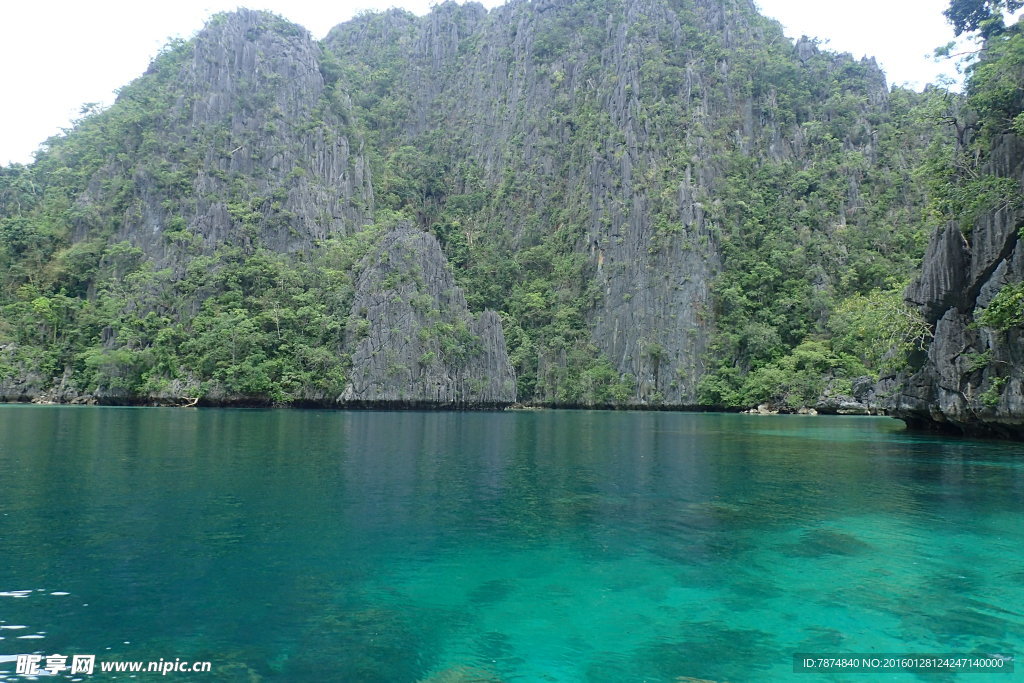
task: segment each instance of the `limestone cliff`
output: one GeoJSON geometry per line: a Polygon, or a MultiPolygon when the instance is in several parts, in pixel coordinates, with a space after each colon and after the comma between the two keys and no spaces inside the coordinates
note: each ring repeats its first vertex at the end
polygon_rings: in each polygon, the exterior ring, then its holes
{"type": "Polygon", "coordinates": [[[515,377],[508,358],[500,318],[490,310],[475,316],[469,313],[463,293],[456,284],[435,237],[404,224],[386,234],[379,245],[364,258],[356,284],[346,345],[352,357],[351,379],[341,398],[342,404],[453,407],[500,407],[516,401],[515,377]]]}
{"type": "Polygon", "coordinates": [[[825,331],[830,312],[844,296],[878,288],[915,258],[918,193],[908,181],[919,136],[906,122],[915,96],[891,93],[877,64],[819,50],[812,40],[791,41],[748,0],[515,0],[495,9],[444,2],[421,18],[399,10],[365,14],[338,26],[319,44],[303,29],[271,14],[244,10],[217,16],[194,39],[171,45],[110,109],[87,117],[67,136],[54,140],[35,165],[0,173],[0,311],[0,383],[7,395],[149,401],[182,395],[220,402],[490,406],[518,400],[549,405],[646,406],[742,405],[744,379],[825,331]]]}
{"type": "MultiPolygon", "coordinates": [[[[1003,288],[1024,283],[1024,246],[1020,238],[1024,222],[1024,208],[1006,204],[978,219],[965,236],[955,224],[945,226],[933,235],[920,276],[906,291],[907,302],[917,306],[934,326],[934,337],[928,349],[926,361],[918,371],[904,379],[892,402],[890,413],[914,427],[979,434],[989,434],[1024,438],[1024,329],[1018,324],[1003,330],[989,328],[976,321],[1003,288]]],[[[1010,133],[997,137],[988,160],[980,172],[988,176],[1013,179],[1024,193],[1024,140],[1010,133]]]]}
{"type": "Polygon", "coordinates": [[[241,10],[215,18],[196,38],[164,57],[176,64],[157,73],[156,65],[119,99],[118,105],[127,108],[143,103],[147,106],[145,128],[124,142],[130,149],[114,156],[91,179],[85,192],[76,201],[82,207],[97,207],[77,222],[77,238],[85,239],[104,229],[102,222],[114,223],[114,239],[126,239],[162,264],[181,264],[200,251],[208,252],[225,243],[250,244],[255,240],[276,251],[303,250],[332,234],[354,231],[371,219],[373,204],[371,181],[361,142],[346,126],[350,106],[342,92],[326,81],[322,72],[321,49],[306,30],[267,13],[241,10]],[[119,193],[116,216],[105,215],[100,207],[110,207],[114,192],[119,193]]]}
{"type": "MultiPolygon", "coordinates": [[[[625,404],[695,405],[717,319],[711,283],[723,267],[722,236],[744,221],[721,202],[726,175],[755,174],[760,165],[812,170],[826,152],[821,138],[871,165],[878,161],[879,123],[887,118],[888,94],[884,76],[874,63],[820,52],[810,40],[791,45],[775,22],[763,19],[749,0],[698,0],[694,2],[545,0],[538,2],[512,2],[488,12],[476,4],[443,3],[423,18],[397,10],[364,16],[334,28],[323,43],[356,73],[359,94],[353,96],[385,159],[380,176],[406,174],[394,192],[378,184],[376,196],[415,212],[423,229],[435,231],[450,254],[468,250],[467,281],[486,249],[473,246],[483,241],[499,252],[515,254],[552,244],[557,256],[571,255],[574,271],[546,298],[551,309],[570,298],[582,302],[559,315],[581,318],[580,328],[551,341],[533,339],[513,353],[529,399],[545,402],[587,403],[587,371],[577,383],[572,371],[573,357],[604,357],[632,388],[625,404]],[[414,147],[430,153],[424,172],[410,181],[414,147]],[[844,114],[825,85],[834,81],[844,83],[844,114]],[[737,159],[751,163],[737,172],[737,159]]],[[[865,221],[871,170],[839,168],[845,195],[811,222],[783,227],[825,234],[849,223],[851,234],[865,221]]],[[[834,255],[813,256],[817,288],[831,289],[834,255]]],[[[506,292],[485,303],[514,310],[506,292]]],[[[554,281],[560,270],[554,265],[543,281],[554,281]]]]}
{"type": "MultiPolygon", "coordinates": [[[[304,29],[270,13],[242,10],[217,16],[191,41],[170,45],[145,75],[125,88],[114,106],[87,119],[69,137],[57,140],[37,167],[40,187],[55,186],[71,205],[61,204],[59,219],[69,224],[64,253],[79,261],[56,272],[74,271],[81,299],[68,298],[66,282],[55,298],[35,296],[31,306],[19,308],[28,322],[53,302],[105,310],[103,323],[76,331],[78,342],[66,340],[67,319],[8,341],[6,320],[0,327],[0,400],[51,402],[191,404],[420,405],[497,408],[516,401],[515,384],[498,315],[492,312],[471,315],[434,238],[410,227],[389,233],[380,245],[362,234],[374,220],[373,186],[364,140],[352,124],[352,107],[341,68],[304,29]],[[362,265],[337,266],[367,248],[373,250],[362,265]],[[158,366],[157,353],[173,359],[158,366]],[[67,344],[82,345],[69,354],[67,344]]],[[[4,204],[3,224],[35,227],[19,202],[9,218],[4,204]]]]}

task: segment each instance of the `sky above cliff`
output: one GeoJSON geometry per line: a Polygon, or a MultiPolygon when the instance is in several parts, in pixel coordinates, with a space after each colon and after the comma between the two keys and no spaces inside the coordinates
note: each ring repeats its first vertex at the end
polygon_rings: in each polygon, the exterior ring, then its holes
{"type": "MultiPolygon", "coordinates": [[[[192,36],[214,12],[234,10],[239,4],[273,11],[309,29],[315,38],[322,38],[330,28],[364,10],[400,6],[417,14],[425,14],[433,3],[426,0],[358,0],[324,4],[321,0],[177,0],[170,2],[139,3],[135,0],[99,0],[92,2],[13,2],[4,7],[4,20],[0,25],[0,88],[6,105],[0,108],[0,164],[30,162],[40,142],[69,126],[85,102],[113,103],[115,90],[144,72],[150,60],[170,38],[192,36]]],[[[853,3],[812,0],[755,0],[763,13],[781,21],[791,39],[804,34],[821,40],[825,48],[860,56],[875,56],[887,75],[890,84],[907,84],[918,89],[943,74],[957,77],[952,64],[937,64],[926,56],[953,36],[940,11],[947,5],[941,0],[863,0],[853,3]]],[[[483,0],[488,8],[503,4],[496,0],[483,0]]]]}

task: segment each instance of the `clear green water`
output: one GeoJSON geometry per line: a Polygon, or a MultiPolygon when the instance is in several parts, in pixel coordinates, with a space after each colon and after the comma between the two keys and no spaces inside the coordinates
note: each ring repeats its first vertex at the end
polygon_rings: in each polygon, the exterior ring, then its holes
{"type": "MultiPolygon", "coordinates": [[[[1024,674],[938,676],[793,674],[793,652],[1024,652],[1024,448],[1020,445],[911,436],[895,420],[632,412],[404,413],[142,409],[3,406],[0,420],[0,654],[92,653],[111,659],[211,660],[211,674],[168,674],[165,680],[312,681],[673,681],[683,676],[720,681],[1012,680],[1024,674]]],[[[16,680],[11,661],[0,664],[0,680],[16,680]]]]}

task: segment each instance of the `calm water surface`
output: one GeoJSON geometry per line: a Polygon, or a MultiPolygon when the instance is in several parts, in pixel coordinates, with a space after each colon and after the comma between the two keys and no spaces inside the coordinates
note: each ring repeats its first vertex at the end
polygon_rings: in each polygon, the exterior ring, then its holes
{"type": "Polygon", "coordinates": [[[793,674],[792,653],[1024,652],[1024,446],[912,436],[896,420],[631,412],[424,413],[202,410],[1,406],[0,422],[0,680],[16,680],[11,654],[94,653],[102,660],[209,659],[212,674],[168,674],[164,681],[673,681],[685,677],[722,681],[825,680],[1013,680],[1024,674],[950,676],[793,674]]]}

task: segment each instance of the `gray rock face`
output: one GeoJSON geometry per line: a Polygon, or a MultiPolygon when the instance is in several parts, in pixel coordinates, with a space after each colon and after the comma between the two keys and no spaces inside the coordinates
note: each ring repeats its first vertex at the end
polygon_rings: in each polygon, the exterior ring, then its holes
{"type": "Polygon", "coordinates": [[[30,372],[23,368],[17,367],[16,358],[17,345],[13,344],[2,344],[0,348],[0,362],[14,368],[15,372],[12,376],[4,377],[0,376],[0,402],[30,402],[45,394],[50,384],[49,380],[36,373],[30,372]]]}
{"type": "MultiPolygon", "coordinates": [[[[266,12],[240,10],[215,17],[195,39],[166,53],[119,101],[117,113],[132,112],[132,98],[145,99],[142,110],[150,118],[124,141],[125,149],[94,174],[79,200],[74,239],[127,240],[155,264],[181,276],[194,258],[228,244],[247,250],[259,245],[274,252],[307,252],[331,235],[356,233],[372,221],[374,201],[370,172],[340,69],[304,29],[266,12]],[[100,215],[100,208],[114,205],[119,215],[100,215]]],[[[297,402],[312,405],[499,407],[515,402],[516,387],[499,316],[491,310],[472,316],[435,238],[407,225],[388,234],[360,269],[346,337],[335,345],[352,359],[350,382],[342,397],[313,392],[297,396],[297,402]]],[[[198,381],[173,381],[164,393],[135,396],[123,389],[101,389],[82,395],[67,382],[40,378],[24,370],[0,385],[0,400],[60,402],[195,404],[198,381]]],[[[441,68],[458,37],[440,21],[418,54],[433,68],[441,68]]],[[[215,387],[202,396],[205,404],[269,404],[268,395],[240,396],[215,387]]],[[[187,305],[199,308],[203,292],[187,305]]],[[[113,348],[119,341],[111,336],[104,341],[113,348]]]]}
{"type": "MultiPolygon", "coordinates": [[[[710,283],[722,267],[722,195],[727,155],[750,157],[754,163],[810,159],[812,145],[802,120],[776,120],[777,93],[761,66],[741,57],[767,44],[783,46],[776,56],[795,70],[817,68],[818,49],[808,40],[790,50],[779,25],[757,18],[752,0],[610,0],[599,5],[562,0],[520,1],[488,12],[478,4],[443,3],[422,19],[398,10],[357,19],[334,29],[324,43],[346,66],[337,70],[305,30],[266,13],[243,10],[216,18],[193,42],[160,85],[171,97],[134,148],[97,173],[79,202],[83,211],[116,191],[124,194],[116,215],[81,221],[77,238],[100,234],[130,241],[161,266],[173,266],[179,276],[191,258],[227,243],[301,253],[331,234],[356,232],[373,216],[374,196],[368,163],[349,98],[370,99],[348,87],[340,73],[400,73],[392,92],[374,94],[386,104],[371,133],[383,157],[394,146],[415,145],[423,134],[446,139],[436,164],[442,169],[472,166],[486,192],[509,190],[516,200],[488,207],[471,235],[519,254],[557,235],[559,255],[584,269],[578,293],[589,354],[595,347],[620,373],[636,380],[632,404],[694,405],[714,324],[710,283]]],[[[515,385],[498,316],[490,311],[472,317],[433,237],[406,226],[391,233],[362,269],[344,345],[352,360],[351,382],[340,402],[463,405],[497,405],[515,401],[515,385]]],[[[840,144],[874,159],[870,115],[886,107],[885,79],[872,62],[864,65],[862,112],[840,144]]],[[[537,360],[537,375],[570,361],[556,350],[537,360]]],[[[857,179],[851,175],[848,208],[839,207],[835,222],[844,224],[857,202],[857,179]]],[[[471,194],[455,176],[430,199],[436,208],[445,192],[471,194]]],[[[831,74],[856,63],[839,55],[822,67],[831,74]]],[[[935,285],[948,294],[958,288],[953,280],[935,285]]],[[[556,401],[550,387],[537,400],[556,401]]]]}
{"type": "Polygon", "coordinates": [[[923,261],[921,276],[908,287],[904,295],[908,303],[917,306],[928,321],[933,324],[951,307],[955,306],[962,297],[970,274],[971,253],[966,240],[956,224],[947,224],[939,229],[933,236],[930,242],[923,261]]]}
{"type": "MultiPolygon", "coordinates": [[[[209,251],[225,242],[245,245],[256,239],[274,251],[301,251],[331,234],[352,232],[369,221],[374,203],[369,168],[361,150],[362,143],[349,129],[350,102],[321,74],[321,49],[304,29],[265,12],[242,10],[215,18],[195,39],[176,74],[164,85],[173,100],[150,131],[155,136],[136,153],[132,167],[114,162],[95,177],[80,204],[89,206],[110,190],[112,178],[128,178],[132,190],[116,236],[130,241],[161,264],[180,264],[198,251],[209,251]]],[[[82,225],[81,236],[95,226],[82,225]]]]}
{"type": "MultiPolygon", "coordinates": [[[[955,226],[948,226],[933,235],[920,277],[908,288],[906,296],[936,327],[923,368],[903,380],[889,407],[889,412],[915,427],[1024,438],[1024,329],[1017,327],[1002,332],[974,325],[975,317],[1004,286],[1024,281],[1024,249],[1018,233],[1024,225],[1024,210],[1003,207],[982,217],[971,230],[969,249],[955,226]]],[[[984,173],[1016,179],[1024,191],[1024,140],[1006,134],[997,140],[984,173]]]]}
{"type": "MultiPolygon", "coordinates": [[[[633,404],[694,405],[714,322],[710,282],[722,266],[714,219],[708,218],[722,179],[721,156],[733,148],[758,159],[798,159],[807,152],[807,140],[800,123],[775,121],[771,113],[775,95],[767,89],[757,99],[733,83],[729,53],[785,40],[777,24],[752,19],[756,12],[750,0],[698,0],[692,3],[639,0],[604,3],[600,11],[566,0],[512,2],[488,12],[476,4],[443,3],[422,19],[401,11],[362,17],[334,28],[323,42],[343,60],[402,73],[393,95],[411,104],[394,123],[393,144],[408,144],[424,131],[439,128],[453,138],[450,164],[475,163],[491,188],[507,184],[529,195],[529,213],[541,219],[530,224],[519,210],[485,218],[490,236],[515,251],[534,245],[539,235],[560,230],[560,215],[584,228],[573,236],[575,252],[586,259],[597,299],[585,319],[592,342],[620,373],[636,378],[633,404]],[[647,72],[646,53],[666,49],[678,77],[669,91],[647,72]],[[704,58],[702,47],[713,34],[727,55],[717,61],[704,58]],[[685,103],[683,118],[658,118],[665,101],[685,103]],[[722,121],[737,122],[725,144],[710,133],[722,121]],[[593,16],[598,13],[604,22],[594,27],[593,16]]],[[[865,112],[887,106],[885,77],[873,62],[864,63],[865,112]]],[[[792,49],[794,69],[819,52],[808,40],[792,49]]],[[[870,134],[865,142],[847,143],[874,159],[870,134]]],[[[837,56],[832,67],[838,72],[855,63],[849,56],[837,56]]],[[[563,359],[539,359],[538,376],[563,359]]]]}
{"type": "Polygon", "coordinates": [[[884,414],[883,401],[880,397],[887,388],[885,382],[877,383],[867,376],[862,376],[853,380],[850,395],[846,395],[836,392],[833,384],[829,385],[814,407],[816,414],[860,415],[879,414],[884,414]]]}
{"type": "Polygon", "coordinates": [[[340,403],[375,405],[388,404],[466,407],[499,407],[513,403],[516,398],[515,376],[507,354],[500,318],[490,310],[476,316],[470,315],[462,290],[457,286],[435,237],[406,224],[386,234],[380,245],[367,256],[360,269],[346,343],[352,358],[351,382],[340,399],[340,403]]]}

